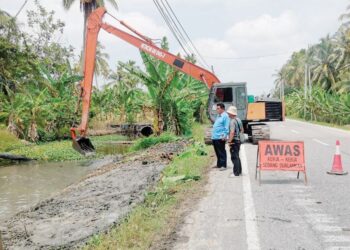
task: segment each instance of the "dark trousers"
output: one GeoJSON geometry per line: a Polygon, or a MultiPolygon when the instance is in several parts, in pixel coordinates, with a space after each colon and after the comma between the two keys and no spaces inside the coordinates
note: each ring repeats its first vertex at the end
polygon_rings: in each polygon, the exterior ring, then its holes
{"type": "Polygon", "coordinates": [[[242,173],[241,161],[239,155],[239,154],[241,143],[235,141],[234,144],[231,145],[230,148],[231,159],[234,166],[233,167],[233,171],[234,175],[238,176],[239,175],[242,173]]]}
{"type": "Polygon", "coordinates": [[[218,140],[212,140],[214,148],[217,158],[217,167],[227,167],[227,157],[225,148],[225,144],[226,142],[220,139],[218,140]]]}

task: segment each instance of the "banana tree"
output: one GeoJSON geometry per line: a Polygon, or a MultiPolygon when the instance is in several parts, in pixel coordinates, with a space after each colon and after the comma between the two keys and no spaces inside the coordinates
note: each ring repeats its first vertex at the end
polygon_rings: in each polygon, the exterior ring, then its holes
{"type": "Polygon", "coordinates": [[[25,125],[23,115],[26,109],[26,96],[20,93],[15,94],[15,93],[7,88],[6,95],[0,91],[0,122],[7,124],[7,129],[13,134],[18,137],[25,138],[25,125]]]}
{"type": "MultiPolygon", "coordinates": [[[[187,133],[192,122],[194,110],[202,101],[201,96],[207,95],[207,91],[205,85],[178,71],[168,65],[141,51],[140,53],[146,69],[146,73],[137,68],[125,67],[127,71],[136,76],[144,83],[147,88],[149,96],[151,101],[154,114],[154,120],[153,125],[156,133],[161,134],[165,130],[170,130],[177,134],[187,133]]],[[[164,38],[161,45],[163,49],[168,49],[168,44],[166,38],[164,38]]]]}

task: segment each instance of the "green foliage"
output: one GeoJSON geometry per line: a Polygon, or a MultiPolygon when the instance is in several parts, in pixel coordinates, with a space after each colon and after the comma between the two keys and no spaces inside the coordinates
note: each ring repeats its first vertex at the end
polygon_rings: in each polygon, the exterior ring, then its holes
{"type": "Polygon", "coordinates": [[[99,118],[106,119],[111,115],[119,115],[119,122],[135,123],[136,119],[136,114],[141,113],[143,107],[146,106],[147,100],[146,95],[139,85],[139,79],[136,77],[123,70],[123,65],[132,67],[136,67],[134,61],[129,61],[126,63],[118,62],[117,70],[108,77],[112,80],[101,90],[95,89],[92,99],[92,112],[95,112],[99,118]]]}
{"type": "Polygon", "coordinates": [[[82,79],[81,77],[73,74],[71,70],[69,61],[73,56],[73,51],[71,47],[65,47],[60,45],[57,40],[62,33],[64,26],[63,22],[54,18],[54,11],[49,12],[36,1],[36,9],[28,12],[28,25],[31,30],[31,34],[29,34],[19,31],[16,39],[0,38],[0,122],[6,125],[11,132],[20,138],[34,142],[54,140],[68,135],[69,131],[68,127],[72,125],[76,117],[74,113],[77,101],[74,83],[82,79]]]}
{"type": "Polygon", "coordinates": [[[307,120],[318,121],[337,124],[339,125],[350,124],[350,94],[336,94],[329,91],[326,91],[320,87],[315,87],[312,91],[310,96],[305,99],[303,90],[298,90],[287,96],[286,101],[287,115],[307,119],[307,120]]]}
{"type": "Polygon", "coordinates": [[[201,176],[202,166],[203,168],[203,163],[202,159],[208,157],[208,146],[206,146],[200,142],[195,142],[194,144],[187,148],[187,150],[179,155],[171,164],[171,165],[163,171],[165,176],[169,177],[173,176],[184,175],[186,179],[196,179],[196,176],[201,176]]]}
{"type": "Polygon", "coordinates": [[[146,138],[142,138],[136,141],[132,147],[131,148],[132,151],[135,151],[148,148],[154,145],[161,143],[165,143],[177,140],[179,138],[170,133],[164,133],[159,136],[151,136],[146,138]]]}
{"type": "Polygon", "coordinates": [[[72,160],[76,160],[85,159],[86,157],[82,155],[75,151],[72,147],[72,141],[58,141],[56,142],[51,142],[37,145],[35,144],[28,146],[22,147],[9,151],[9,152],[14,154],[23,155],[27,157],[39,160],[55,161],[72,160]]]}
{"type": "Polygon", "coordinates": [[[287,105],[287,115],[303,118],[309,120],[336,124],[341,125],[350,123],[349,117],[350,65],[350,28],[348,20],[348,13],[346,13],[340,18],[346,22],[342,24],[337,32],[332,36],[327,35],[325,38],[321,38],[319,43],[295,53],[277,73],[276,77],[274,93],[277,97],[283,83],[284,86],[287,105]],[[310,87],[308,86],[307,97],[304,96],[305,68],[305,64],[309,65],[310,72],[311,88],[312,90],[310,94],[310,87]]]}
{"type": "Polygon", "coordinates": [[[17,147],[23,146],[19,139],[15,138],[17,137],[10,133],[5,129],[1,128],[0,129],[0,152],[6,152],[17,147]]]}
{"type": "Polygon", "coordinates": [[[285,87],[300,88],[304,87],[305,75],[305,64],[309,64],[311,81],[312,86],[321,86],[324,90],[341,93],[349,92],[350,88],[350,28],[348,20],[348,13],[342,15],[341,20],[347,21],[341,25],[336,33],[332,36],[328,35],[325,37],[320,39],[319,43],[313,45],[307,49],[303,49],[297,52],[294,52],[290,59],[286,63],[278,72],[276,75],[277,78],[275,82],[275,93],[278,93],[283,82],[285,87]]]}
{"type": "MultiPolygon", "coordinates": [[[[17,138],[4,129],[0,129],[0,152],[8,152],[14,154],[23,155],[33,159],[51,161],[78,160],[86,159],[86,157],[75,151],[72,147],[72,140],[67,140],[51,142],[42,142],[38,144],[34,144],[26,145],[22,144],[17,138]]],[[[91,140],[96,148],[103,147],[106,143],[110,142],[114,142],[118,141],[125,140],[125,137],[120,135],[106,135],[104,136],[94,136],[90,137],[91,140]]],[[[106,153],[97,149],[97,153],[92,157],[99,157],[106,153]]],[[[47,134],[44,136],[48,137],[51,135],[47,134]]],[[[53,138],[47,138],[48,141],[53,138]]],[[[39,135],[41,132],[39,129],[39,135]]]]}
{"type": "MultiPolygon", "coordinates": [[[[201,108],[200,107],[205,105],[206,100],[208,93],[205,85],[189,76],[178,71],[169,65],[161,61],[146,53],[141,51],[140,53],[146,68],[146,73],[137,68],[124,65],[123,66],[127,71],[136,76],[142,81],[147,88],[152,107],[154,114],[154,128],[157,134],[161,133],[165,130],[170,131],[178,135],[185,135],[190,134],[191,127],[193,122],[193,113],[201,108]]],[[[162,48],[166,50],[168,49],[168,43],[165,37],[162,41],[162,48]]]]}

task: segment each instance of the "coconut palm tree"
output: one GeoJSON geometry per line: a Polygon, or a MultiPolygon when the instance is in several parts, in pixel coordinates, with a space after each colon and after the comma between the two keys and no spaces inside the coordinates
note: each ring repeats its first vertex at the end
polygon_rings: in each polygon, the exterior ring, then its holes
{"type": "Polygon", "coordinates": [[[348,5],[346,10],[347,12],[341,15],[339,18],[341,21],[344,21],[343,25],[347,27],[349,27],[350,25],[350,5],[348,5]]]}
{"type": "Polygon", "coordinates": [[[328,34],[327,38],[322,38],[320,43],[315,48],[315,53],[313,57],[314,61],[313,76],[313,80],[321,85],[325,90],[334,89],[337,81],[339,80],[337,75],[336,64],[338,56],[335,52],[335,47],[328,34]]]}
{"type": "Polygon", "coordinates": [[[336,35],[333,40],[335,47],[335,51],[338,55],[338,58],[336,68],[341,71],[347,70],[348,71],[350,67],[350,29],[343,29],[341,28],[336,35]]]}
{"type": "Polygon", "coordinates": [[[118,62],[117,70],[109,76],[112,81],[108,84],[111,88],[112,98],[113,101],[110,103],[115,103],[118,108],[119,114],[122,120],[131,123],[135,121],[135,114],[140,111],[144,104],[145,100],[145,94],[140,85],[140,80],[135,76],[124,70],[126,68],[133,70],[139,70],[134,61],[129,61],[125,63],[118,62]]]}
{"type": "Polygon", "coordinates": [[[6,36],[9,41],[11,37],[15,37],[19,38],[17,36],[19,32],[18,23],[17,25],[16,19],[17,18],[13,17],[8,13],[7,12],[0,9],[0,35],[4,35],[5,38],[6,36]]]}
{"type": "MultiPolygon", "coordinates": [[[[84,16],[84,26],[83,41],[85,40],[86,30],[86,26],[87,20],[92,11],[99,7],[106,5],[104,0],[80,0],[80,8],[83,12],[84,16]]],[[[74,2],[75,4],[76,0],[63,0],[63,7],[67,10],[69,10],[73,4],[74,2]]],[[[116,0],[108,0],[109,3],[117,9],[118,7],[116,0]]],[[[84,44],[83,47],[84,49],[84,44]]]]}
{"type": "Polygon", "coordinates": [[[291,58],[288,62],[285,67],[285,74],[284,79],[285,77],[286,82],[289,86],[298,87],[304,86],[303,85],[304,81],[305,69],[306,51],[305,50],[301,50],[301,51],[294,53],[293,54],[291,58]]]}
{"type": "Polygon", "coordinates": [[[106,52],[102,52],[105,47],[98,42],[97,45],[96,53],[96,57],[95,62],[96,60],[95,69],[95,74],[99,76],[101,76],[101,75],[105,78],[107,78],[108,77],[110,73],[110,69],[108,63],[109,56],[106,52]]]}

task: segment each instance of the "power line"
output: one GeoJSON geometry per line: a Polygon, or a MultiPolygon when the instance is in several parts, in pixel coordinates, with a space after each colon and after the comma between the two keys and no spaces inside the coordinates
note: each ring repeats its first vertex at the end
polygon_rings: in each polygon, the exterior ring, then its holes
{"type": "Polygon", "coordinates": [[[16,14],[15,13],[14,19],[18,16],[26,4],[27,4],[28,0],[25,0],[25,1],[20,8],[16,14]]]}
{"type": "Polygon", "coordinates": [[[186,49],[191,53],[191,49],[190,49],[187,47],[186,46],[186,40],[177,25],[173,18],[168,9],[164,3],[163,0],[160,1],[167,15],[168,19],[174,28],[174,29],[179,36],[179,37],[182,41],[183,42],[184,42],[186,49]]]}
{"type": "Polygon", "coordinates": [[[178,42],[187,56],[189,56],[188,52],[187,51],[177,35],[169,19],[166,15],[166,14],[161,6],[157,0],[153,0],[154,3],[162,16],[170,30],[171,31],[175,38],[178,42]]]}
{"type": "Polygon", "coordinates": [[[200,59],[199,64],[204,65],[209,68],[208,64],[206,63],[204,59],[196,48],[181,24],[174,11],[167,0],[163,1],[164,0],[153,0],[153,1],[164,20],[174,36],[184,51],[187,56],[190,56],[190,54],[197,55],[199,61],[200,59]],[[179,27],[180,25],[181,29],[179,27]],[[182,34],[185,33],[185,35],[182,34]]]}
{"type": "Polygon", "coordinates": [[[189,36],[188,35],[188,34],[177,17],[172,8],[168,2],[167,0],[164,1],[167,3],[167,4],[169,8],[176,20],[180,26],[182,30],[186,36],[191,45],[196,52],[199,57],[205,65],[209,68],[208,64],[206,62],[196,47],[193,43],[189,36]]]}

